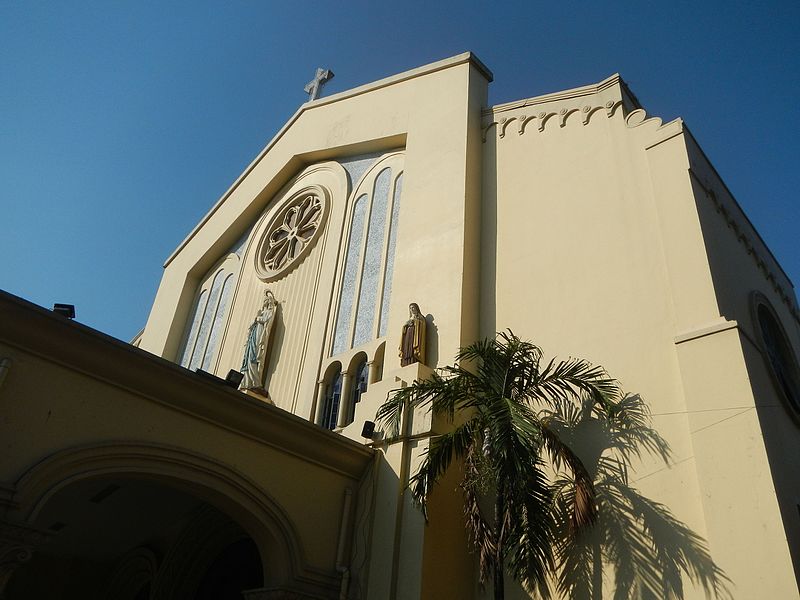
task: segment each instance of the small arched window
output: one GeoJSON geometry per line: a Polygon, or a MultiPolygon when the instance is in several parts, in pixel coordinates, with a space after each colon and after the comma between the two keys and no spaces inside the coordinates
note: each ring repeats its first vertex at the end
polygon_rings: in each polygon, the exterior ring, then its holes
{"type": "Polygon", "coordinates": [[[325,401],[322,410],[320,425],[325,428],[331,430],[335,429],[337,425],[337,421],[340,408],[343,378],[341,367],[337,367],[330,378],[326,383],[325,401]]]}
{"type": "Polygon", "coordinates": [[[376,382],[381,381],[383,377],[384,359],[386,343],[385,341],[379,345],[374,354],[372,367],[371,382],[376,382]]]}
{"type": "Polygon", "coordinates": [[[361,400],[362,394],[366,392],[368,387],[369,369],[366,359],[362,359],[355,367],[353,371],[353,378],[351,386],[348,408],[348,413],[347,424],[352,423],[355,417],[356,406],[361,400]]]}

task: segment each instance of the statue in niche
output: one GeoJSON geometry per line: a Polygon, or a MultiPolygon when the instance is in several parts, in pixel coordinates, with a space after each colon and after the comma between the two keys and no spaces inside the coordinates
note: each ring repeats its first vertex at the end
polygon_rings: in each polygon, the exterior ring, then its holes
{"type": "Polygon", "coordinates": [[[255,319],[249,328],[241,368],[244,377],[239,388],[244,391],[252,391],[258,394],[269,398],[268,394],[264,387],[264,374],[267,362],[267,353],[271,334],[275,319],[278,304],[271,291],[266,290],[263,304],[255,319]]]}
{"type": "Polygon", "coordinates": [[[425,319],[416,303],[409,304],[409,320],[403,325],[399,350],[399,355],[401,359],[401,366],[406,366],[410,364],[417,363],[425,364],[426,324],[425,319]]]}

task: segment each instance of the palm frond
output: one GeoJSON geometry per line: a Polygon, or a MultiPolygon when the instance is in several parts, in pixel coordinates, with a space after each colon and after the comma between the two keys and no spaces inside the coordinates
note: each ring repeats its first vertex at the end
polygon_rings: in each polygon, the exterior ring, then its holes
{"type": "Polygon", "coordinates": [[[386,400],[379,408],[376,414],[376,421],[379,426],[388,432],[389,437],[393,437],[398,436],[404,409],[413,397],[413,387],[408,387],[395,390],[389,393],[386,400]]]}
{"type": "Polygon", "coordinates": [[[581,393],[587,394],[593,401],[597,410],[604,414],[608,412],[614,404],[616,399],[620,394],[618,383],[609,377],[601,367],[594,366],[586,360],[571,358],[564,361],[551,360],[544,369],[541,369],[528,388],[528,393],[532,399],[554,408],[556,401],[579,398],[581,393]]]}
{"type": "Polygon", "coordinates": [[[576,530],[587,527],[594,523],[597,517],[597,510],[593,483],[592,478],[581,460],[561,438],[556,431],[549,426],[549,422],[545,419],[540,422],[544,445],[556,469],[566,466],[569,470],[573,478],[574,489],[572,506],[570,512],[570,519],[571,527],[576,530]]]}
{"type": "Polygon", "coordinates": [[[627,394],[618,400],[610,409],[608,415],[608,422],[615,435],[610,447],[618,451],[626,461],[630,462],[633,457],[640,458],[645,453],[659,457],[665,464],[669,463],[671,452],[670,446],[664,438],[651,426],[649,409],[639,395],[627,394]]]}
{"type": "Polygon", "coordinates": [[[560,596],[579,599],[601,597],[606,564],[613,567],[616,600],[683,597],[683,574],[715,598],[727,597],[727,579],[711,558],[702,539],[672,516],[665,507],[644,497],[628,485],[628,463],[647,454],[669,461],[669,444],[651,427],[648,409],[638,395],[623,395],[618,384],[601,368],[581,359],[543,361],[543,350],[507,331],[461,348],[454,364],[437,370],[428,378],[391,393],[375,417],[390,436],[397,436],[406,413],[423,407],[453,423],[457,414],[463,422],[446,433],[432,437],[419,469],[409,480],[410,493],[427,518],[426,501],[435,486],[455,463],[461,470],[465,520],[470,542],[478,557],[481,583],[506,569],[532,593],[547,599],[552,581],[560,596]],[[481,510],[481,501],[494,499],[495,517],[488,520],[481,510]]]}
{"type": "Polygon", "coordinates": [[[431,491],[445,473],[454,459],[462,459],[470,452],[470,448],[481,443],[480,431],[475,431],[475,422],[469,421],[450,432],[431,438],[430,443],[420,467],[416,474],[410,479],[409,484],[414,501],[422,508],[427,520],[426,501],[431,491]]]}
{"type": "Polygon", "coordinates": [[[526,589],[536,592],[540,598],[550,598],[549,580],[555,566],[553,547],[556,529],[551,506],[553,499],[551,486],[542,469],[543,464],[540,460],[529,472],[527,478],[521,482],[515,482],[511,487],[506,507],[510,528],[506,552],[509,569],[513,577],[522,583],[526,589]]]}

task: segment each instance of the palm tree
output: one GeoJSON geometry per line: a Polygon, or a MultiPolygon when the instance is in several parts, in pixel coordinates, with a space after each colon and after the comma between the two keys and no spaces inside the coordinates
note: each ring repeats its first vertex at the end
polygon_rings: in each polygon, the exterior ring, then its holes
{"type": "Polygon", "coordinates": [[[555,491],[547,474],[550,467],[569,474],[573,492],[557,497],[563,503],[568,500],[568,529],[575,534],[596,521],[596,503],[592,477],[576,454],[564,443],[549,420],[563,402],[582,406],[582,398],[590,398],[592,414],[604,419],[620,397],[618,386],[602,369],[580,359],[544,362],[541,349],[509,332],[461,348],[455,366],[442,368],[427,379],[395,392],[379,409],[377,419],[391,435],[397,435],[405,406],[425,406],[452,422],[458,413],[460,422],[449,432],[432,438],[424,462],[409,483],[412,495],[424,509],[429,493],[455,460],[463,466],[462,486],[467,530],[479,560],[481,584],[492,578],[495,599],[504,598],[504,568],[527,588],[549,598],[548,575],[553,574],[556,564],[554,539],[559,525],[554,512],[555,491]],[[481,507],[481,498],[494,498],[493,515],[488,519],[481,507]]]}

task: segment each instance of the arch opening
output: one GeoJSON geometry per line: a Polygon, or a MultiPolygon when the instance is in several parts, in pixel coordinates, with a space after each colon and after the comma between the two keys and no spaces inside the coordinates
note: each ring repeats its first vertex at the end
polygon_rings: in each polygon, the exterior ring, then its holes
{"type": "Polygon", "coordinates": [[[241,591],[260,588],[265,584],[264,558],[255,540],[236,520],[200,497],[156,478],[126,475],[105,475],[72,480],[50,494],[36,512],[31,525],[49,533],[52,538],[40,547],[29,562],[21,566],[10,579],[5,597],[9,600],[40,597],[122,600],[158,600],[172,598],[241,598],[241,591]]]}
{"type": "MultiPolygon", "coordinates": [[[[299,579],[309,579],[305,556],[298,536],[286,511],[255,483],[230,467],[205,456],[177,448],[146,444],[111,443],[68,449],[52,455],[29,470],[16,484],[15,502],[18,508],[7,515],[13,520],[46,531],[63,540],[61,549],[48,543],[40,547],[36,554],[54,553],[59,557],[78,556],[89,569],[104,573],[108,579],[117,566],[112,559],[121,560],[132,547],[152,551],[153,541],[146,533],[165,533],[170,525],[197,518],[208,522],[194,530],[217,533],[213,536],[191,541],[186,547],[203,549],[207,565],[227,546],[241,539],[250,538],[260,554],[261,575],[259,588],[293,587],[299,579]],[[130,509],[117,511],[98,523],[97,505],[121,503],[130,509]],[[77,525],[70,527],[75,534],[67,535],[68,519],[77,525]],[[122,489],[128,489],[130,498],[124,503],[122,489]]],[[[152,598],[176,598],[174,591],[158,597],[158,580],[140,576],[138,584],[130,586],[137,594],[150,584],[152,598]]],[[[36,564],[32,561],[22,565],[12,577],[18,590],[26,579],[31,583],[36,564]]],[[[92,594],[83,589],[75,598],[104,598],[96,588],[92,594]]],[[[190,562],[181,567],[186,574],[204,571],[190,562]]],[[[166,556],[163,546],[156,544],[157,556],[166,556]]],[[[9,597],[48,597],[29,593],[9,597]]],[[[149,571],[140,562],[134,571],[149,571]]],[[[73,597],[62,593],[59,597],[73,597]]]]}

